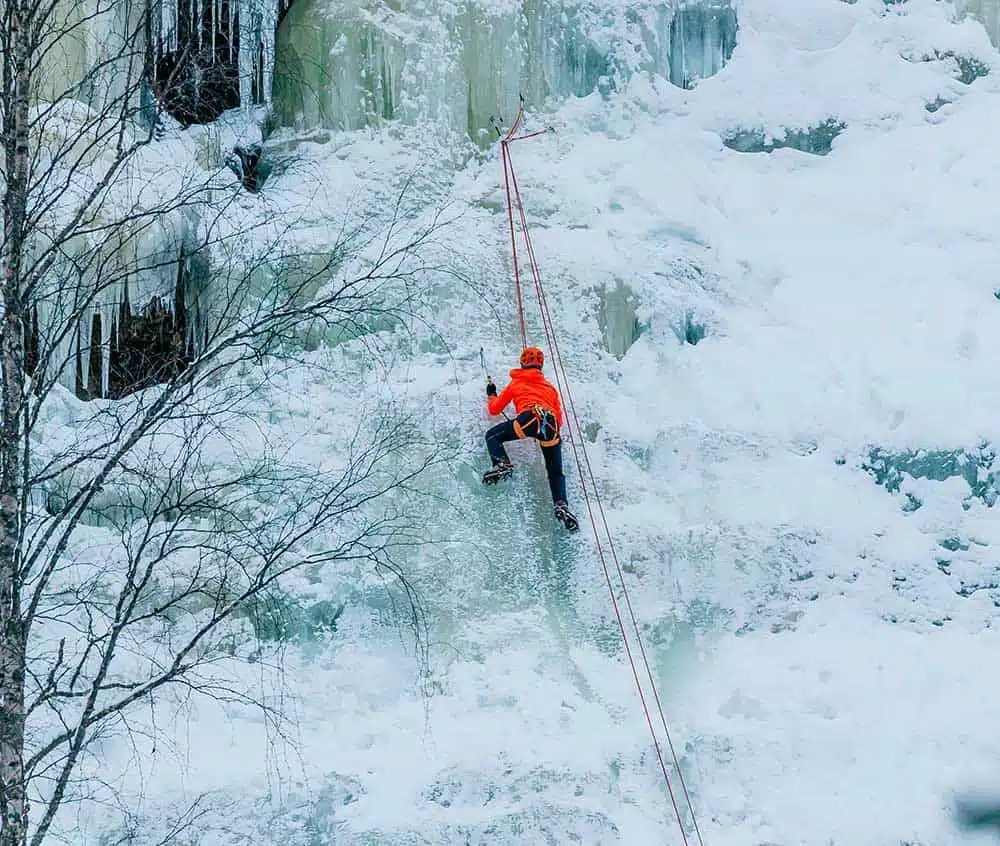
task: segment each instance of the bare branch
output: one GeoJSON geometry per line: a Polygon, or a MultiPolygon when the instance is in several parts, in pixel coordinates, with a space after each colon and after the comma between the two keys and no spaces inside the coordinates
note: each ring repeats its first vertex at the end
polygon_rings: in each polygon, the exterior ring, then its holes
{"type": "MultiPolygon", "coordinates": [[[[280,727],[282,717],[271,703],[240,688],[233,668],[267,649],[253,636],[266,606],[286,602],[297,574],[371,572],[387,586],[420,651],[427,645],[425,610],[406,569],[407,557],[427,542],[419,520],[421,479],[446,456],[389,397],[367,396],[363,375],[337,374],[358,413],[356,424],[325,454],[304,458],[265,412],[281,406],[282,375],[310,366],[301,344],[306,334],[346,346],[379,369],[381,333],[403,333],[431,320],[426,293],[454,270],[433,255],[437,233],[455,218],[447,208],[426,215],[411,203],[412,176],[387,207],[356,209],[334,224],[326,247],[302,249],[296,220],[265,220],[246,211],[239,187],[226,171],[164,161],[150,122],[141,119],[139,97],[150,69],[144,41],[148,10],[144,3],[122,17],[122,49],[93,57],[80,80],[55,78],[61,50],[114,8],[105,0],[78,9],[62,0],[0,1],[0,118],[3,124],[0,358],[0,846],[40,846],[61,822],[60,809],[115,789],[83,776],[102,740],[120,736],[137,745],[157,736],[137,710],[173,696],[203,696],[258,708],[280,727]],[[93,353],[109,383],[111,353],[140,293],[167,299],[183,332],[178,366],[154,371],[110,399],[102,389],[79,403],[60,386],[83,379],[93,353]],[[28,821],[28,792],[38,817],[28,821]]],[[[164,845],[208,814],[208,805],[196,803],[162,834],[164,845]]],[[[122,844],[136,840],[126,825],[122,844]]]]}

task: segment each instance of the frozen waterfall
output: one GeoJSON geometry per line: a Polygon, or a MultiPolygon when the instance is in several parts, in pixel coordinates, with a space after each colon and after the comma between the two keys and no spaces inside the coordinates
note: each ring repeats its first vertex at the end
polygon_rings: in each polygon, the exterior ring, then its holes
{"type": "Polygon", "coordinates": [[[729,0],[683,3],[664,0],[636,4],[532,0],[495,6],[477,3],[356,2],[352,0],[299,0],[290,7],[277,35],[274,99],[276,109],[284,125],[353,129],[393,118],[405,121],[436,120],[480,140],[488,139],[490,116],[512,117],[521,94],[533,107],[572,96],[584,96],[599,89],[603,94],[634,73],[649,71],[686,88],[719,71],[734,50],[738,18],[729,0]]]}
{"type": "Polygon", "coordinates": [[[98,112],[128,110],[138,105],[138,85],[145,58],[144,37],[146,17],[138,3],[112,3],[107,0],[59,0],[39,23],[39,36],[45,44],[43,68],[36,74],[37,98],[43,102],[70,100],[82,102],[98,112]]]}
{"type": "MultiPolygon", "coordinates": [[[[735,48],[737,17],[733,0],[641,0],[528,0],[491,4],[476,0],[464,3],[364,0],[152,0],[148,6],[84,0],[60,5],[62,19],[73,26],[76,36],[59,44],[66,73],[46,74],[46,100],[72,86],[74,81],[95,76],[84,97],[118,91],[123,81],[104,82],[106,57],[149,36],[156,72],[153,87],[164,104],[173,98],[196,101],[182,106],[181,122],[205,122],[233,105],[275,104],[283,124],[352,129],[389,119],[442,121],[477,138],[489,137],[489,117],[513,115],[520,94],[533,106],[610,89],[636,72],[654,73],[686,88],[721,70],[735,48]],[[220,101],[217,108],[201,115],[197,101],[203,97],[220,101]]],[[[984,5],[988,0],[970,0],[970,5],[984,5]]],[[[139,61],[145,49],[132,51],[139,61]]]]}

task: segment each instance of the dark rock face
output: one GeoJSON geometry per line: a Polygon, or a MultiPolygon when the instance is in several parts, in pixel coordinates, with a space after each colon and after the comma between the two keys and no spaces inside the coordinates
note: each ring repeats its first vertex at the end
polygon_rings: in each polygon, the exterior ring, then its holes
{"type": "MultiPolygon", "coordinates": [[[[175,0],[177,12],[176,30],[168,44],[150,44],[150,87],[160,106],[183,126],[213,122],[224,112],[240,105],[240,13],[238,0],[175,0]]],[[[254,72],[250,81],[252,103],[264,102],[267,93],[264,89],[263,59],[259,43],[253,60],[254,72]]],[[[278,24],[292,5],[292,0],[279,3],[278,24]]]]}

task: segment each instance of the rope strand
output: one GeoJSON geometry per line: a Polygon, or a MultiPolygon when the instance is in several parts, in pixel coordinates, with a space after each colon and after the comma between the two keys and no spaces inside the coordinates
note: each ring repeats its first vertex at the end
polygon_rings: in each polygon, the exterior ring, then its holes
{"type": "Polygon", "coordinates": [[[501,144],[505,181],[507,202],[512,254],[513,272],[516,296],[518,307],[519,325],[522,349],[527,346],[527,336],[522,297],[519,266],[511,199],[511,187],[512,167],[508,147],[508,140],[503,140],[501,144]]]}
{"type": "Polygon", "coordinates": [[[523,347],[527,346],[522,289],[517,254],[513,208],[516,204],[524,247],[538,303],[544,335],[552,354],[557,390],[565,398],[570,425],[570,439],[584,500],[590,520],[600,561],[627,657],[668,794],[684,844],[688,846],[688,835],[684,827],[677,797],[673,788],[644,688],[613,582],[601,532],[606,536],[608,553],[613,563],[638,650],[670,755],[699,846],[705,846],[675,749],[632,603],[589,457],[548,305],[532,243],[509,148],[511,142],[544,134],[545,130],[515,136],[523,121],[523,105],[511,127],[501,142],[515,278],[515,292],[523,347]]]}

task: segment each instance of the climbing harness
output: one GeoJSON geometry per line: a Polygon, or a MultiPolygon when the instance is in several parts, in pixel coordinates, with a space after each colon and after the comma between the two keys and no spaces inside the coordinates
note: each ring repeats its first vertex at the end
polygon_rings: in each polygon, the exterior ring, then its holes
{"type": "Polygon", "coordinates": [[[554,446],[560,442],[559,434],[555,416],[551,410],[537,404],[530,411],[533,417],[522,426],[515,417],[513,424],[514,431],[520,439],[529,438],[537,438],[541,447],[549,447],[554,446]],[[535,426],[535,432],[529,432],[528,428],[535,426]]]}
{"type": "Polygon", "coordinates": [[[689,844],[689,835],[683,823],[679,797],[674,789],[665,758],[664,747],[669,752],[677,782],[699,846],[704,843],[671,736],[645,647],[594,475],[557,340],[529,232],[510,152],[511,143],[545,134],[547,129],[521,133],[524,121],[523,96],[516,117],[506,134],[499,138],[503,164],[513,267],[513,274],[522,349],[528,346],[515,222],[515,208],[523,246],[539,308],[543,330],[550,351],[558,390],[563,399],[572,450],[598,553],[626,654],[666,788],[684,846],[689,844]],[[663,737],[662,743],[652,715],[653,705],[658,715],[663,737]],[[645,671],[643,680],[638,667],[641,662],[645,671]],[[617,576],[617,590],[612,578],[612,569],[617,576]],[[626,628],[625,615],[630,623],[631,632],[626,628]]]}

